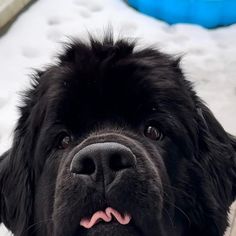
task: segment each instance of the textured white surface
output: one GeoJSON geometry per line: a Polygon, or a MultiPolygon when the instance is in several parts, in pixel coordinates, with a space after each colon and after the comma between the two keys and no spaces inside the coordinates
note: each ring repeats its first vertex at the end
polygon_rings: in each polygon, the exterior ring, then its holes
{"type": "MultiPolygon", "coordinates": [[[[115,33],[133,38],[137,37],[142,45],[153,45],[159,48],[163,51],[177,55],[184,55],[182,62],[182,66],[188,78],[193,81],[199,94],[207,103],[216,116],[228,132],[236,135],[236,25],[212,30],[207,30],[199,26],[187,25],[182,24],[178,25],[170,26],[165,23],[143,15],[130,8],[121,0],[39,0],[18,18],[4,37],[0,38],[0,153],[8,148],[12,137],[12,130],[17,119],[16,104],[18,104],[19,97],[16,93],[29,84],[29,75],[32,71],[31,68],[38,68],[52,61],[56,52],[61,49],[61,42],[69,40],[66,36],[85,38],[87,30],[96,34],[100,33],[107,28],[108,24],[112,25],[115,33]]],[[[0,236],[5,235],[5,231],[0,229],[0,236]]]]}

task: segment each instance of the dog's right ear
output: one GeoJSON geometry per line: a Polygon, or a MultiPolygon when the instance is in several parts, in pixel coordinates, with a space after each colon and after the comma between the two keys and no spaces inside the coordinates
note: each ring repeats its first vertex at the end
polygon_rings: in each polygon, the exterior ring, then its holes
{"type": "Polygon", "coordinates": [[[33,149],[35,140],[35,136],[40,126],[40,123],[44,114],[40,105],[39,102],[41,98],[37,90],[38,82],[40,75],[42,74],[38,73],[38,77],[35,78],[32,83],[32,87],[26,91],[23,97],[23,104],[20,108],[20,117],[18,120],[15,130],[12,146],[9,151],[8,151],[0,157],[0,221],[16,236],[25,236],[32,235],[31,229],[33,230],[31,226],[33,221],[34,184],[35,170],[33,167],[33,149]]]}
{"type": "Polygon", "coordinates": [[[29,226],[32,219],[32,204],[33,200],[32,189],[30,185],[32,181],[30,170],[26,161],[22,158],[25,154],[22,150],[21,154],[22,146],[20,139],[18,145],[14,144],[12,148],[0,157],[0,222],[4,224],[14,235],[19,236],[24,235],[26,236],[31,235],[30,230],[26,230],[29,226]]]}
{"type": "Polygon", "coordinates": [[[1,223],[6,219],[5,214],[6,213],[4,209],[5,208],[4,199],[4,193],[3,195],[4,190],[5,182],[8,170],[9,164],[9,156],[10,150],[0,156],[0,223],[1,223]]]}
{"type": "Polygon", "coordinates": [[[33,217],[32,219],[33,203],[33,173],[32,168],[30,164],[29,152],[31,143],[29,141],[31,137],[27,134],[23,134],[19,135],[18,131],[16,129],[13,144],[11,149],[1,156],[0,161],[0,221],[16,236],[25,236],[32,235],[30,231],[31,230],[30,225],[32,225],[33,217]]]}
{"type": "Polygon", "coordinates": [[[3,222],[8,229],[16,236],[29,236],[34,234],[32,231],[34,230],[32,226],[34,221],[33,215],[34,207],[34,195],[35,177],[38,172],[38,164],[35,168],[34,161],[34,149],[36,145],[37,136],[39,135],[41,124],[45,117],[46,107],[42,103],[42,99],[47,99],[46,94],[47,86],[43,87],[39,82],[43,79],[48,83],[51,81],[47,79],[54,73],[52,66],[47,70],[49,75],[43,78],[44,71],[37,73],[32,81],[32,86],[23,95],[23,100],[22,105],[20,108],[20,116],[16,125],[13,141],[11,149],[0,157],[0,222],[3,222]]]}

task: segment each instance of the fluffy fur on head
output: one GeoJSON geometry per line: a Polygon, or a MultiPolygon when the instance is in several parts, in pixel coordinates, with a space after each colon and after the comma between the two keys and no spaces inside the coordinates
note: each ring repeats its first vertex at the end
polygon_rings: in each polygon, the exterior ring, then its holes
{"type": "Polygon", "coordinates": [[[124,39],[115,42],[110,35],[101,41],[91,38],[89,43],[77,41],[67,46],[65,52],[59,56],[59,62],[38,73],[33,82],[32,88],[26,91],[20,110],[21,114],[16,127],[12,147],[0,159],[0,220],[17,236],[72,236],[76,235],[87,236],[158,236],[223,236],[227,225],[227,212],[236,195],[236,140],[226,133],[210,111],[198,97],[180,69],[179,61],[152,48],[135,50],[136,45],[124,39]],[[131,152],[135,161],[133,165],[124,164],[123,159],[125,154],[118,153],[118,161],[113,158],[109,167],[102,164],[94,156],[83,167],[85,172],[72,173],[71,166],[80,151],[98,144],[117,143],[131,152]],[[90,217],[95,212],[107,207],[112,207],[122,213],[128,213],[133,217],[129,225],[121,225],[114,221],[106,224],[101,222],[90,229],[85,229],[78,224],[82,218],[90,217]]]}

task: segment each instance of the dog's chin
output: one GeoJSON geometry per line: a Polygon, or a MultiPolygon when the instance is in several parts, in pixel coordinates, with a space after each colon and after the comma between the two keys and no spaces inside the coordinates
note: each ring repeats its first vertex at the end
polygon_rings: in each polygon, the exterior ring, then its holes
{"type": "Polygon", "coordinates": [[[102,236],[125,236],[140,236],[142,235],[134,225],[130,224],[126,225],[122,225],[116,222],[105,223],[101,222],[103,223],[99,223],[90,229],[83,229],[76,235],[74,236],[102,236]]]}

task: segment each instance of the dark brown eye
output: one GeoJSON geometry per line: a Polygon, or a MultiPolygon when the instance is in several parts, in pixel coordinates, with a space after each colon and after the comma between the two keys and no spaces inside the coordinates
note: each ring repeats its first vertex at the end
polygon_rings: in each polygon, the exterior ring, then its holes
{"type": "Polygon", "coordinates": [[[164,137],[163,136],[162,132],[161,132],[155,127],[151,125],[150,125],[146,126],[146,127],[144,131],[145,136],[152,140],[156,140],[154,141],[160,140],[164,137]]]}
{"type": "Polygon", "coordinates": [[[68,148],[71,142],[71,137],[67,134],[63,134],[65,135],[62,135],[59,142],[59,147],[58,145],[59,149],[64,149],[68,148]]]}

